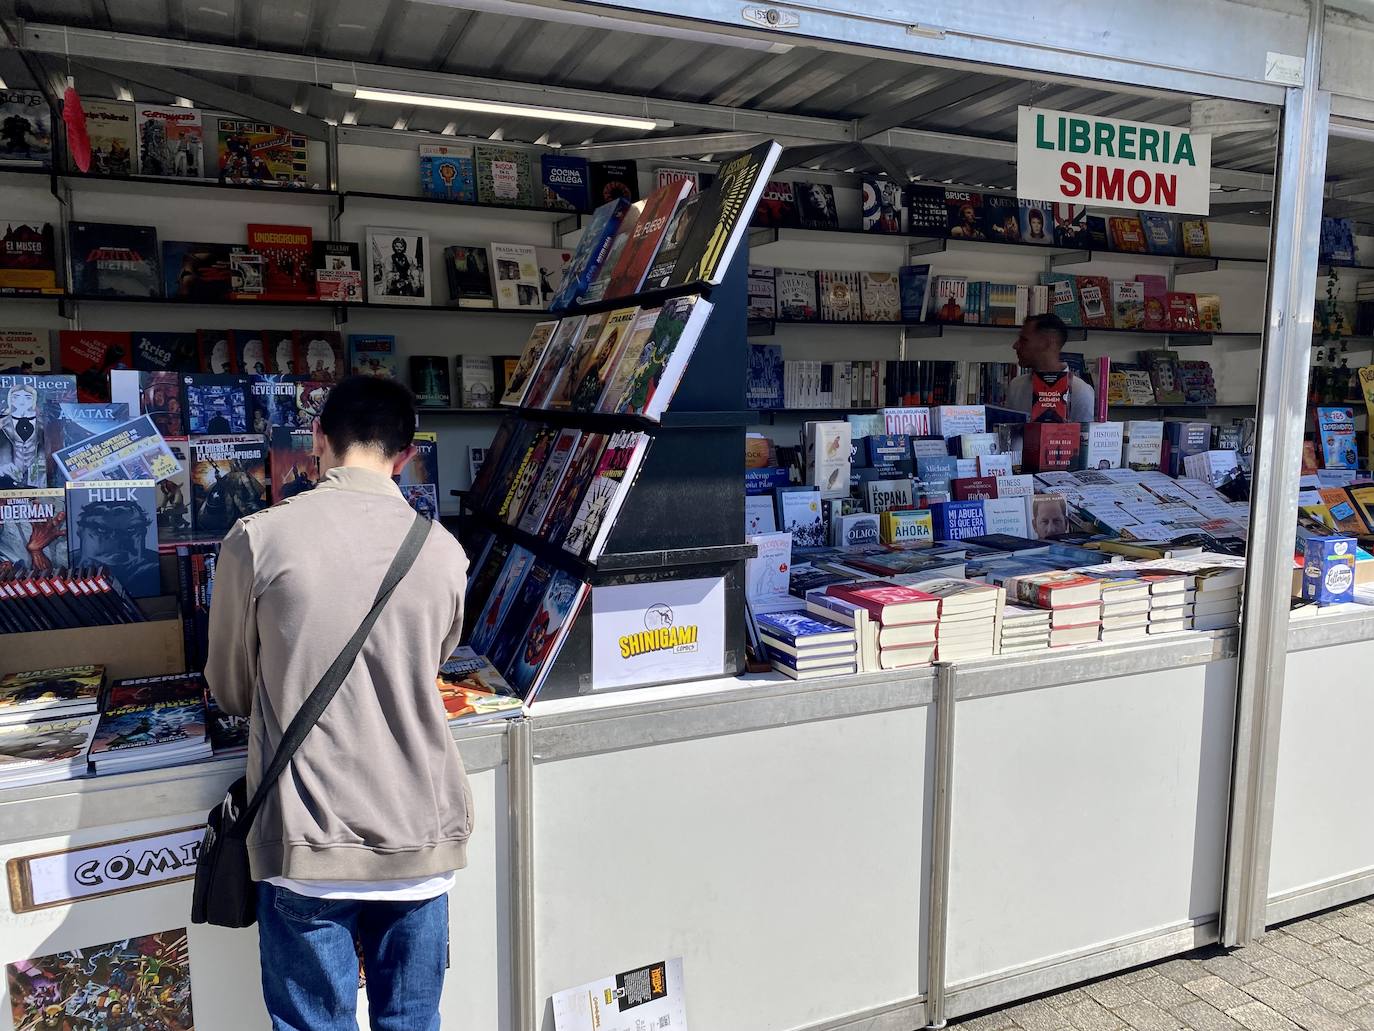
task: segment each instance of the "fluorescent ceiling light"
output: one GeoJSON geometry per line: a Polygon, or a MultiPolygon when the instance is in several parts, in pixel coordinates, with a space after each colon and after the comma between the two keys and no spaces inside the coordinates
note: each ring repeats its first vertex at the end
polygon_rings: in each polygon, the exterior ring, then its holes
{"type": "Polygon", "coordinates": [[[559,121],[643,130],[672,127],[674,123],[669,121],[592,112],[569,110],[450,97],[446,96],[339,84],[334,84],[334,89],[352,93],[357,99],[506,116],[559,121]]]}

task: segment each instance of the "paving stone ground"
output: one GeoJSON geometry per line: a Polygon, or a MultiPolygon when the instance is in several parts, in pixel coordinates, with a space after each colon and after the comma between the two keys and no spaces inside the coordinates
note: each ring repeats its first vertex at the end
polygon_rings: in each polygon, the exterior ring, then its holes
{"type": "Polygon", "coordinates": [[[1272,929],[1249,947],[1228,951],[1216,946],[953,1023],[960,1031],[1374,1031],[1374,902],[1371,898],[1272,929]]]}

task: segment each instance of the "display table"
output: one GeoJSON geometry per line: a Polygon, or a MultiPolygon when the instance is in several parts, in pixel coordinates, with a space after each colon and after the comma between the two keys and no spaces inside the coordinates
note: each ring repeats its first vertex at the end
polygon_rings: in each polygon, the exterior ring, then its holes
{"type": "MultiPolygon", "coordinates": [[[[530,718],[455,731],[472,780],[478,818],[468,865],[452,895],[451,969],[441,1011],[456,1027],[551,1031],[553,992],[662,958],[683,957],[693,1025],[720,1031],[906,1031],[1216,941],[1231,758],[1237,631],[1229,630],[932,669],[797,683],[772,675],[667,686],[539,704],[530,718]]],[[[1374,892],[1374,838],[1364,798],[1374,767],[1364,736],[1374,721],[1374,691],[1359,673],[1374,666],[1374,611],[1356,607],[1295,614],[1291,633],[1271,871],[1271,921],[1374,892]]],[[[197,826],[242,766],[223,761],[15,790],[0,795],[0,861],[197,826]]],[[[0,917],[1,963],[188,925],[189,882],[181,881],[0,917]]],[[[207,1031],[266,1027],[259,997],[255,933],[189,928],[196,1026],[207,1031]]]]}

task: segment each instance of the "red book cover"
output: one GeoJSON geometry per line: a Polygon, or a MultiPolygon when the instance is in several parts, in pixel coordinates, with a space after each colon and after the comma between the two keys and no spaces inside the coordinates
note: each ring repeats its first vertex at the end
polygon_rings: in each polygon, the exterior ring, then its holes
{"type": "Polygon", "coordinates": [[[623,297],[638,293],[674,212],[692,191],[692,183],[686,180],[668,184],[658,189],[648,197],[633,227],[629,240],[614,267],[606,292],[605,297],[623,297]]]}
{"type": "Polygon", "coordinates": [[[109,371],[116,369],[131,369],[132,340],[129,332],[76,330],[64,330],[59,332],[59,361],[61,372],[76,376],[78,401],[92,403],[108,402],[110,398],[109,371]]]}
{"type": "Polygon", "coordinates": [[[1109,232],[1112,245],[1115,250],[1130,253],[1148,253],[1148,244],[1140,217],[1133,216],[1119,217],[1109,219],[1109,232]]]}
{"type": "Polygon", "coordinates": [[[1069,371],[1051,372],[1043,372],[1033,371],[1031,375],[1031,406],[1028,418],[1030,422],[1066,422],[1069,414],[1069,395],[1072,377],[1069,371]]]}
{"type": "Polygon", "coordinates": [[[260,330],[230,330],[230,339],[237,370],[245,374],[256,375],[268,374],[271,363],[267,348],[268,331],[260,330]]]}
{"type": "Polygon", "coordinates": [[[950,481],[953,500],[957,501],[994,499],[998,497],[997,478],[993,476],[977,476],[975,477],[955,478],[950,481]]]}
{"type": "Polygon", "coordinates": [[[341,335],[336,331],[294,330],[294,373],[310,379],[332,383],[342,379],[345,374],[345,355],[341,335]]]}
{"type": "Polygon", "coordinates": [[[1040,472],[1064,470],[1070,469],[1079,451],[1080,439],[1080,423],[1039,422],[1026,424],[1023,431],[1023,468],[1030,472],[1040,472]]]}
{"type": "Polygon", "coordinates": [[[1171,292],[1166,295],[1167,309],[1167,329],[1172,332],[1200,332],[1200,324],[1195,293],[1171,292]]]}
{"type": "Polygon", "coordinates": [[[263,290],[259,298],[265,300],[286,300],[313,299],[315,295],[312,246],[313,234],[310,226],[247,224],[247,248],[263,257],[263,290]]]}
{"type": "MultiPolygon", "coordinates": [[[[1009,600],[1020,604],[1043,608],[1075,607],[1079,605],[1091,606],[1094,598],[1100,599],[1100,581],[1092,577],[1064,571],[1049,571],[1024,577],[1014,577],[1010,585],[1009,600]]],[[[1098,621],[1101,612],[1098,608],[1096,618],[1086,616],[1079,625],[1098,621]]]]}
{"type": "Polygon", "coordinates": [[[1112,300],[1110,280],[1105,276],[1075,276],[1075,284],[1078,295],[1083,325],[1094,328],[1112,328],[1112,300]]]}
{"type": "Polygon", "coordinates": [[[1168,329],[1168,310],[1167,305],[1168,285],[1166,276],[1149,274],[1138,274],[1135,279],[1144,286],[1145,302],[1142,329],[1150,331],[1163,331],[1168,329]]]}
{"type": "Polygon", "coordinates": [[[826,593],[864,608],[878,623],[891,624],[928,621],[939,617],[939,600],[936,596],[911,588],[882,581],[874,581],[870,583],[832,585],[826,589],[826,593]]]}
{"type": "Polygon", "coordinates": [[[228,330],[197,329],[198,371],[203,373],[224,374],[236,374],[243,371],[238,364],[237,353],[233,343],[233,332],[228,330]]]}

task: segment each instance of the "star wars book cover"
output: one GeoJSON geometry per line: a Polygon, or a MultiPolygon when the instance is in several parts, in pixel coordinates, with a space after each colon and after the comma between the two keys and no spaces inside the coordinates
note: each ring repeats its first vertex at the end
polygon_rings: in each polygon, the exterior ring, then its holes
{"type": "Polygon", "coordinates": [[[267,446],[258,438],[247,436],[226,436],[191,440],[191,489],[193,533],[197,540],[221,540],[238,519],[268,506],[267,446]]]}
{"type": "Polygon", "coordinates": [[[273,504],[313,489],[319,478],[318,460],[313,453],[313,434],[312,430],[280,425],[272,427],[270,453],[271,487],[270,500],[273,504]]]}

